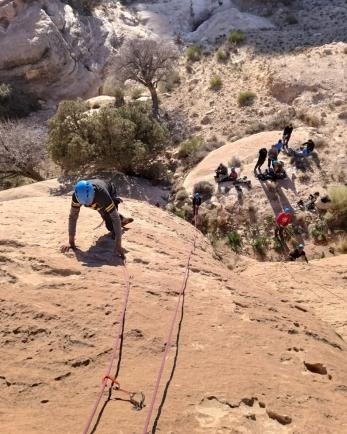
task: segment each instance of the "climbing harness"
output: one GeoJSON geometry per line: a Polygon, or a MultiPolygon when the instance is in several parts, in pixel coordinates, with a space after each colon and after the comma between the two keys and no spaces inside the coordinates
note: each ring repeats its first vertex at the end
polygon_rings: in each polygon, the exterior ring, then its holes
{"type": "Polygon", "coordinates": [[[119,350],[120,346],[121,339],[123,334],[123,326],[129,297],[130,289],[130,282],[131,278],[128,272],[125,260],[123,260],[124,279],[126,284],[122,309],[119,316],[118,323],[119,324],[117,332],[115,338],[112,352],[111,357],[101,384],[97,398],[91,412],[84,429],[82,434],[88,434],[91,425],[98,407],[102,398],[105,389],[108,383],[109,378],[112,381],[111,386],[118,385],[120,391],[128,394],[131,399],[130,400],[135,408],[135,402],[137,408],[143,407],[144,401],[144,396],[141,397],[141,400],[135,400],[136,393],[131,393],[124,390],[120,390],[119,382],[111,377],[110,376],[114,361],[119,350]]]}

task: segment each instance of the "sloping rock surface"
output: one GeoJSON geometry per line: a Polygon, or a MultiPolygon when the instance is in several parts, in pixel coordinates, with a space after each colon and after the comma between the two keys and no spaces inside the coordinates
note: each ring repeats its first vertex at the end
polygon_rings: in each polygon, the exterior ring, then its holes
{"type": "MultiPolygon", "coordinates": [[[[347,396],[346,343],[334,330],[334,322],[324,317],[325,291],[311,304],[310,292],[299,295],[302,285],[287,276],[276,285],[276,277],[284,274],[265,263],[251,265],[239,276],[217,261],[207,240],[189,224],[162,210],[139,201],[125,200],[121,212],[136,219],[124,236],[131,286],[118,379],[124,388],[145,393],[148,404],[166,340],[167,331],[183,278],[187,257],[195,236],[197,241],[192,261],[178,339],[176,329],[155,412],[157,431],[168,433],[260,433],[341,434],[346,432],[347,423],[346,412],[347,396]],[[165,385],[173,373],[159,417],[157,411],[165,385]]],[[[81,210],[77,239],[79,251],[62,255],[57,248],[66,238],[67,217],[70,198],[63,196],[48,196],[42,187],[40,194],[22,197],[13,190],[1,203],[0,249],[1,297],[0,422],[2,432],[9,434],[81,433],[95,398],[110,353],[124,292],[124,270],[111,254],[112,242],[102,227],[94,229],[100,222],[99,214],[87,209],[81,210]]],[[[142,431],[146,409],[135,413],[128,402],[117,399],[124,397],[114,391],[101,416],[96,433],[138,433],[142,431]]],[[[306,266],[294,264],[293,272],[305,275],[305,285],[317,290],[320,275],[324,275],[324,282],[343,282],[346,276],[345,257],[339,257],[332,266],[316,261],[312,270],[314,277],[311,285],[306,266]]],[[[338,294],[345,297],[342,285],[338,294]]],[[[328,316],[333,316],[332,305],[328,316]]],[[[342,300],[336,309],[344,306],[342,300]]]]}

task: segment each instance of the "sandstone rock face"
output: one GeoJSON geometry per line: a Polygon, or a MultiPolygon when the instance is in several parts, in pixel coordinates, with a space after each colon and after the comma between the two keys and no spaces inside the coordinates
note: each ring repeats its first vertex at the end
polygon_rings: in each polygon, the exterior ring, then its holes
{"type": "MultiPolygon", "coordinates": [[[[156,207],[134,200],[126,200],[121,205],[121,212],[136,219],[124,236],[131,285],[118,380],[124,388],[145,393],[147,406],[137,413],[119,392],[115,391],[103,410],[96,433],[141,433],[166,341],[167,331],[184,275],[186,262],[193,239],[197,237],[186,292],[184,310],[180,310],[181,326],[175,332],[155,409],[156,417],[167,380],[172,376],[157,424],[161,433],[184,434],[192,433],[227,434],[234,432],[272,434],[344,434],[347,422],[346,408],[347,398],[346,341],[346,306],[344,302],[346,275],[345,258],[341,256],[305,265],[301,263],[286,264],[249,261],[245,271],[231,271],[214,258],[210,243],[187,222],[156,207]],[[336,301],[330,292],[338,293],[342,300],[336,301]]],[[[0,227],[0,274],[1,294],[0,423],[3,433],[20,434],[81,433],[94,402],[110,354],[124,293],[124,271],[111,252],[113,244],[104,227],[94,228],[101,222],[98,213],[88,209],[82,209],[78,225],[78,251],[64,255],[58,251],[59,244],[65,241],[70,198],[45,194],[46,182],[0,193],[1,208],[0,227]]],[[[101,405],[108,399],[106,391],[101,405]]]]}
{"type": "Polygon", "coordinates": [[[0,1],[0,81],[17,81],[26,85],[27,90],[33,91],[41,98],[45,100],[95,94],[97,89],[100,71],[109,55],[109,50],[105,42],[107,34],[103,30],[100,20],[76,15],[70,6],[64,4],[57,0],[41,0],[34,2],[23,0],[13,0],[11,1],[0,1]]]}

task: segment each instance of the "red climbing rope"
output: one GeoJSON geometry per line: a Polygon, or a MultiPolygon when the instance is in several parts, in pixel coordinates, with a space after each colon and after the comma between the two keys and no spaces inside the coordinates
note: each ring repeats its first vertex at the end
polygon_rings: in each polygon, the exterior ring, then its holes
{"type": "MultiPolygon", "coordinates": [[[[166,342],[165,349],[162,359],[161,364],[155,384],[153,393],[147,414],[145,424],[143,429],[142,434],[147,434],[149,426],[153,412],[155,403],[157,397],[162,376],[165,366],[166,361],[171,345],[172,336],[182,298],[185,292],[187,284],[189,273],[190,264],[192,256],[195,250],[197,234],[195,234],[192,247],[188,257],[184,277],[178,298],[176,308],[173,315],[166,342]]],[[[194,225],[196,228],[196,216],[194,216],[194,225]]]]}
{"type": "MultiPolygon", "coordinates": [[[[108,381],[111,378],[110,375],[115,358],[119,349],[122,334],[123,324],[127,307],[129,297],[130,287],[130,277],[127,269],[125,259],[123,262],[124,275],[126,286],[123,305],[122,309],[119,316],[118,329],[117,333],[115,337],[113,349],[110,360],[104,375],[103,379],[97,398],[87,422],[83,431],[83,434],[88,434],[90,427],[96,412],[101,400],[104,391],[108,381]]],[[[112,386],[114,383],[119,384],[116,380],[112,380],[112,386]]]]}

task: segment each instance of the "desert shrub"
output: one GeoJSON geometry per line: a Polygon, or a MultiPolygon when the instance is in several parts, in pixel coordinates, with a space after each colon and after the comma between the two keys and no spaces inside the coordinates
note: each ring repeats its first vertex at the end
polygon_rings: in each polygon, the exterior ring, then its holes
{"type": "Polygon", "coordinates": [[[187,140],[182,143],[181,144],[178,153],[178,157],[182,159],[184,159],[192,155],[200,146],[202,142],[202,137],[198,136],[194,136],[187,140]]]}
{"type": "Polygon", "coordinates": [[[141,88],[137,87],[134,87],[131,91],[131,96],[132,100],[136,100],[141,97],[143,92],[141,88]]]}
{"type": "Polygon", "coordinates": [[[148,106],[140,103],[134,103],[118,108],[105,108],[93,113],[87,111],[84,103],[80,101],[64,101],[59,104],[57,112],[49,121],[49,128],[48,149],[53,160],[67,172],[75,173],[92,166],[99,168],[110,168],[119,170],[129,174],[142,174],[148,166],[163,149],[167,140],[167,132],[165,128],[150,116],[148,106]]]}
{"type": "Polygon", "coordinates": [[[202,53],[201,47],[200,47],[196,45],[190,45],[186,50],[186,54],[185,52],[188,61],[192,61],[193,62],[198,61],[201,59],[202,53]]]}
{"type": "Polygon", "coordinates": [[[328,189],[328,195],[331,200],[331,206],[327,213],[325,217],[327,223],[329,227],[347,229],[347,186],[343,185],[338,186],[333,186],[328,189]]]}
{"type": "Polygon", "coordinates": [[[211,198],[214,192],[214,187],[210,182],[206,181],[200,181],[194,185],[193,193],[195,194],[195,193],[199,192],[204,200],[211,198]]]}
{"type": "Polygon", "coordinates": [[[225,62],[229,57],[229,53],[225,48],[221,47],[217,50],[216,55],[216,57],[219,62],[225,62]]]}
{"type": "Polygon", "coordinates": [[[344,236],[340,237],[337,247],[337,250],[341,253],[346,254],[347,252],[347,235],[342,235],[344,236]]]}
{"type": "Polygon", "coordinates": [[[286,16],[286,20],[287,24],[292,25],[294,25],[298,23],[298,20],[296,16],[291,14],[290,14],[286,16]]]}
{"type": "Polygon", "coordinates": [[[21,121],[0,121],[0,181],[11,181],[8,185],[17,186],[23,178],[28,178],[38,182],[44,179],[42,174],[46,172],[47,162],[47,153],[45,147],[46,133],[46,129],[39,125],[28,124],[21,121]]]}
{"type": "Polygon", "coordinates": [[[240,158],[238,157],[233,156],[229,162],[228,164],[230,168],[231,167],[240,168],[242,164],[240,158]]]}
{"type": "Polygon", "coordinates": [[[25,117],[33,111],[38,110],[40,106],[39,107],[38,99],[33,95],[29,93],[24,91],[18,87],[14,87],[13,85],[2,83],[0,86],[0,119],[17,118],[25,117]]]}
{"type": "Polygon", "coordinates": [[[275,251],[282,253],[285,247],[285,243],[284,240],[280,239],[279,237],[275,237],[273,240],[273,247],[275,251]]]}
{"type": "Polygon", "coordinates": [[[242,242],[241,236],[237,230],[233,230],[227,234],[228,241],[230,245],[231,249],[237,252],[240,250],[242,242]]]}
{"type": "Polygon", "coordinates": [[[327,239],[327,233],[328,229],[326,225],[323,221],[316,221],[310,229],[310,234],[314,239],[317,242],[325,242],[327,239]]]}
{"type": "Polygon", "coordinates": [[[216,149],[225,144],[225,142],[221,141],[220,141],[216,138],[211,138],[206,141],[201,143],[201,144],[194,152],[190,154],[187,160],[187,162],[189,166],[193,166],[197,164],[202,160],[212,151],[216,149]]]}
{"type": "Polygon", "coordinates": [[[222,85],[222,80],[220,76],[216,74],[212,75],[209,82],[209,86],[211,90],[215,90],[216,91],[221,89],[222,85]]]}
{"type": "Polygon", "coordinates": [[[177,216],[183,219],[185,219],[186,215],[185,214],[185,210],[176,206],[172,204],[171,203],[168,209],[168,210],[177,216]]]}
{"type": "Polygon", "coordinates": [[[255,236],[251,244],[255,252],[261,256],[264,257],[266,256],[266,252],[268,245],[268,239],[263,235],[259,234],[255,236]]]}
{"type": "Polygon", "coordinates": [[[182,202],[188,199],[189,196],[188,195],[187,191],[183,188],[177,192],[175,197],[176,201],[182,202]]]}
{"type": "Polygon", "coordinates": [[[256,97],[256,95],[254,92],[250,91],[242,91],[244,92],[240,92],[238,98],[238,102],[239,106],[248,106],[252,105],[256,97]]]}
{"type": "Polygon", "coordinates": [[[245,33],[239,30],[233,30],[235,31],[231,31],[228,36],[228,41],[231,43],[235,44],[239,44],[245,41],[246,37],[245,33]]]}
{"type": "Polygon", "coordinates": [[[311,127],[317,128],[322,125],[322,120],[317,116],[313,114],[303,110],[301,111],[299,111],[297,115],[298,119],[299,119],[307,125],[311,127]]]}
{"type": "Polygon", "coordinates": [[[170,70],[172,71],[168,71],[164,78],[163,78],[159,84],[161,93],[162,92],[170,92],[176,87],[180,84],[181,80],[179,73],[175,70],[170,70]]]}

